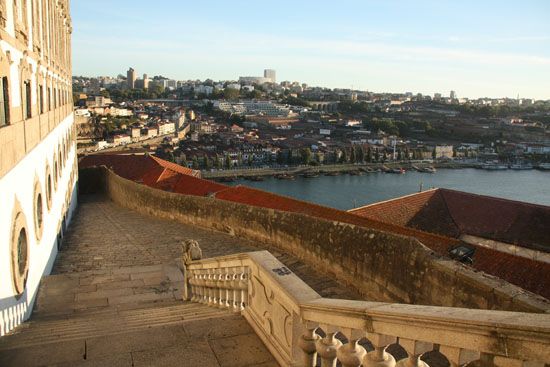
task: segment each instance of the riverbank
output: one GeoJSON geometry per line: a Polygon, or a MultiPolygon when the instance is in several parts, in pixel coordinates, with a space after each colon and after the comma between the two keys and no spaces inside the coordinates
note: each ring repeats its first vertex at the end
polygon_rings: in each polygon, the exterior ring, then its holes
{"type": "Polygon", "coordinates": [[[354,174],[401,169],[409,171],[433,167],[437,169],[452,169],[475,168],[475,164],[469,163],[445,162],[438,162],[430,163],[419,161],[409,161],[407,162],[370,163],[360,164],[340,164],[313,166],[308,166],[304,165],[287,167],[283,166],[279,167],[257,167],[222,170],[202,171],[202,177],[206,179],[211,179],[225,181],[243,178],[277,177],[288,178],[295,177],[300,175],[311,176],[327,174],[345,174],[349,173],[354,174]]]}

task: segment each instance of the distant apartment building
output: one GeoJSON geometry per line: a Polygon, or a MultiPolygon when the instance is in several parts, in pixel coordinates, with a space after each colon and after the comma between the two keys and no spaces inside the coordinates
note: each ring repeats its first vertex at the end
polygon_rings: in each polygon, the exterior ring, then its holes
{"type": "Polygon", "coordinates": [[[271,83],[271,79],[269,78],[264,77],[248,76],[241,76],[243,77],[239,77],[239,83],[242,84],[259,84],[259,85],[267,83],[271,83]]]}
{"type": "Polygon", "coordinates": [[[146,139],[154,138],[154,137],[158,136],[158,126],[154,127],[149,127],[144,130],[144,135],[146,139]]]}
{"type": "Polygon", "coordinates": [[[212,94],[214,89],[213,87],[209,86],[201,85],[197,85],[199,86],[195,86],[194,89],[195,94],[204,94],[208,96],[212,94]]]}
{"type": "Polygon", "coordinates": [[[116,135],[112,137],[112,145],[116,146],[129,144],[130,142],[131,144],[132,140],[130,136],[125,134],[119,134],[121,135],[116,135]]]}
{"type": "Polygon", "coordinates": [[[140,140],[141,138],[141,127],[137,126],[133,126],[131,127],[130,127],[129,131],[132,142],[136,142],[140,140]]]}
{"type": "Polygon", "coordinates": [[[229,112],[239,114],[260,115],[278,117],[288,117],[291,111],[288,107],[268,101],[247,100],[242,102],[234,103],[223,101],[214,101],[214,107],[226,112],[229,112]]]}
{"type": "Polygon", "coordinates": [[[135,89],[135,84],[137,79],[136,72],[131,66],[127,72],[127,87],[130,89],[135,89]]]}
{"type": "Polygon", "coordinates": [[[452,158],[453,156],[453,146],[451,145],[439,145],[435,147],[435,158],[452,158]]]}
{"type": "Polygon", "coordinates": [[[264,72],[264,78],[270,79],[271,83],[276,83],[276,71],[272,69],[265,69],[264,72]]]}
{"type": "Polygon", "coordinates": [[[171,122],[164,122],[158,124],[158,135],[162,135],[173,134],[175,131],[175,123],[171,122]]]}

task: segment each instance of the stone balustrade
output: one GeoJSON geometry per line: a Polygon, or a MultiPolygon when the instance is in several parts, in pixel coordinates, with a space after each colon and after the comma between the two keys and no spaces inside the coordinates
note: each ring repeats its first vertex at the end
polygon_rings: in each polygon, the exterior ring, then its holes
{"type": "Polygon", "coordinates": [[[500,311],[329,299],[323,298],[313,290],[267,251],[261,251],[209,259],[186,261],[187,286],[184,297],[192,301],[241,312],[274,356],[282,366],[320,366],[367,367],[429,367],[424,356],[428,352],[439,356],[441,365],[462,366],[542,367],[550,361],[550,315],[500,311]],[[387,349],[401,351],[394,356],[387,349]]]}

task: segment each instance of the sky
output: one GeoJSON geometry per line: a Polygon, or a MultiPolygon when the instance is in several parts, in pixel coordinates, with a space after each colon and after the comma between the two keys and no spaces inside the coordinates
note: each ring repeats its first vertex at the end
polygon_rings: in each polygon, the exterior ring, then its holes
{"type": "Polygon", "coordinates": [[[274,1],[216,0],[71,0],[71,9],[73,24],[73,75],[93,76],[125,74],[129,66],[137,70],[138,74],[159,75],[178,80],[200,79],[235,80],[240,76],[262,76],[265,68],[276,69],[278,81],[286,80],[333,88],[351,88],[376,92],[415,93],[448,95],[454,89],[459,97],[501,97],[550,99],[550,0],[497,0],[341,0],[337,1],[283,0],[274,1]]]}

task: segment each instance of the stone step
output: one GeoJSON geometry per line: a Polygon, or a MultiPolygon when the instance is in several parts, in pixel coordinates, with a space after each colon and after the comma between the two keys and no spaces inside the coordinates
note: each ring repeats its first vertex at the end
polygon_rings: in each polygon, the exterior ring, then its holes
{"type": "Polygon", "coordinates": [[[177,307],[152,308],[147,311],[141,310],[126,311],[113,317],[105,318],[100,315],[95,317],[91,316],[76,318],[68,320],[50,321],[38,321],[29,323],[25,328],[0,339],[0,350],[4,350],[52,343],[65,342],[93,337],[112,335],[145,329],[177,324],[182,324],[205,319],[231,316],[231,312],[198,304],[191,304],[187,303],[177,307]]]}

